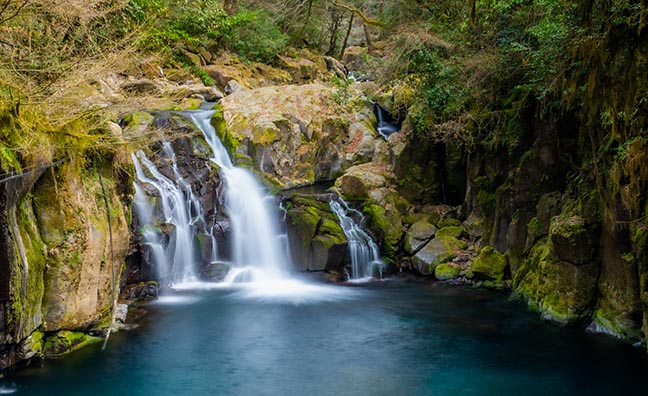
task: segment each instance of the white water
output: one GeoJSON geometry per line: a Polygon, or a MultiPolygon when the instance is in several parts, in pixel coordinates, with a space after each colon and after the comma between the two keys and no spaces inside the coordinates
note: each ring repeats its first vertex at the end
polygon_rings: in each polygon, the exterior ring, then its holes
{"type": "Polygon", "coordinates": [[[203,133],[213,152],[211,160],[220,167],[220,172],[225,185],[226,210],[231,223],[232,237],[232,268],[224,280],[225,283],[253,282],[275,282],[288,279],[287,269],[290,264],[286,236],[279,233],[279,228],[273,212],[274,197],[267,195],[265,190],[248,170],[234,166],[227,151],[218,138],[210,121],[214,111],[199,111],[189,113],[189,117],[203,133]]]}
{"type": "Polygon", "coordinates": [[[330,200],[330,206],[332,210],[338,217],[342,228],[348,240],[349,252],[352,265],[352,270],[350,282],[361,282],[371,280],[377,275],[382,279],[382,274],[385,264],[380,258],[378,246],[368,234],[362,229],[361,225],[363,218],[362,214],[358,211],[349,207],[347,203],[340,198],[339,201],[335,200],[330,200]],[[360,220],[354,222],[354,217],[360,220]]]}
{"type": "MultiPolygon", "coordinates": [[[[199,200],[194,196],[188,183],[181,177],[170,145],[164,144],[164,150],[173,170],[176,180],[172,181],[160,173],[142,151],[133,156],[138,180],[136,184],[136,208],[142,227],[142,233],[162,277],[170,278],[171,293],[160,302],[168,304],[187,304],[195,301],[184,294],[191,290],[222,288],[237,288],[236,297],[301,303],[350,297],[353,291],[305,282],[290,275],[288,270],[291,266],[287,235],[281,232],[277,221],[279,212],[275,201],[249,171],[235,166],[231,160],[227,151],[218,138],[210,121],[214,111],[189,111],[182,114],[188,118],[202,131],[213,152],[210,160],[219,167],[225,193],[225,210],[230,220],[232,251],[231,269],[222,283],[201,282],[195,275],[194,239],[198,223],[204,226],[205,220],[199,200]],[[174,231],[166,248],[160,239],[160,232],[153,227],[154,205],[142,190],[140,185],[145,183],[153,186],[159,194],[166,223],[172,224],[174,231]]],[[[222,261],[214,254],[212,262],[222,261]]]]}
{"type": "MultiPolygon", "coordinates": [[[[158,277],[163,285],[172,285],[177,283],[191,281],[196,279],[195,266],[194,241],[196,231],[195,222],[205,220],[197,216],[192,218],[192,209],[200,206],[189,186],[179,175],[175,161],[175,155],[169,158],[172,164],[178,180],[174,182],[160,173],[156,166],[150,161],[142,151],[138,151],[132,157],[137,177],[135,201],[136,211],[142,227],[140,231],[144,241],[149,247],[155,263],[158,277]],[[164,244],[161,240],[160,233],[153,225],[153,212],[156,204],[142,190],[141,184],[148,184],[157,190],[159,202],[162,212],[164,227],[171,227],[168,243],[164,244]]],[[[195,213],[203,213],[201,208],[195,213]]]]}

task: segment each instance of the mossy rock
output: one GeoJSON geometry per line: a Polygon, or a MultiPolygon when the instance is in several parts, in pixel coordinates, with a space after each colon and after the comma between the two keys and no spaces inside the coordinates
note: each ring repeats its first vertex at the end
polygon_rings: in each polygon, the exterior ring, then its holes
{"type": "Polygon", "coordinates": [[[596,250],[596,243],[590,235],[591,226],[588,227],[584,218],[576,215],[560,215],[552,219],[549,233],[556,253],[560,259],[577,265],[581,265],[593,260],[596,250]]]}
{"type": "Polygon", "coordinates": [[[423,275],[433,275],[437,266],[441,264],[446,263],[453,259],[456,255],[458,250],[466,249],[467,245],[465,242],[451,236],[439,236],[438,235],[430,241],[412,257],[412,262],[416,270],[423,275]]]}
{"type": "Polygon", "coordinates": [[[466,234],[465,230],[460,226],[446,226],[442,228],[441,228],[436,232],[436,236],[448,236],[456,238],[460,238],[462,235],[466,234]]]}
{"type": "Polygon", "coordinates": [[[455,226],[459,226],[461,225],[461,221],[457,219],[453,218],[447,218],[440,220],[437,222],[437,226],[439,229],[447,227],[455,226]]]}
{"type": "Polygon", "coordinates": [[[94,343],[101,342],[102,338],[89,335],[85,333],[74,331],[62,330],[46,337],[44,347],[45,357],[61,357],[81,348],[94,343]]]}
{"type": "Polygon", "coordinates": [[[599,267],[597,263],[593,263],[577,266],[567,262],[560,261],[555,252],[550,238],[544,238],[532,248],[528,257],[522,261],[513,281],[514,294],[527,302],[530,308],[539,312],[543,318],[563,324],[582,324],[589,319],[596,296],[599,267]]]}
{"type": "Polygon", "coordinates": [[[444,263],[446,264],[441,264],[436,267],[434,271],[434,275],[437,279],[442,281],[456,279],[459,275],[461,270],[458,265],[449,263],[444,263]]]}
{"type": "Polygon", "coordinates": [[[472,267],[472,273],[475,278],[495,281],[500,282],[504,280],[507,268],[507,262],[506,257],[490,246],[486,246],[481,250],[479,255],[475,260],[472,267]]]}
{"type": "Polygon", "coordinates": [[[435,226],[424,219],[416,222],[409,228],[406,234],[404,247],[407,252],[411,254],[415,253],[426,243],[435,236],[437,229],[435,226]]]}

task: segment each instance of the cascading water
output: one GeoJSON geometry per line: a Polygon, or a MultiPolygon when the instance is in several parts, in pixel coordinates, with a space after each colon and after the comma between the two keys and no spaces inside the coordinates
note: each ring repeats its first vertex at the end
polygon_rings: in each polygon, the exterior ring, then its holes
{"type": "Polygon", "coordinates": [[[369,235],[369,234],[362,229],[361,225],[363,218],[362,214],[358,211],[349,207],[345,201],[340,198],[338,200],[331,200],[330,205],[331,209],[338,217],[342,228],[348,240],[349,252],[352,266],[351,281],[359,281],[371,279],[377,274],[381,277],[385,264],[380,258],[378,246],[369,235]],[[360,219],[355,222],[354,218],[360,219]]]}
{"type": "MultiPolygon", "coordinates": [[[[133,156],[137,176],[135,205],[141,227],[143,240],[149,247],[149,253],[157,264],[159,279],[177,291],[197,288],[228,287],[241,286],[240,295],[245,298],[284,299],[301,303],[326,299],[337,299],[353,294],[348,290],[305,282],[290,276],[288,269],[291,263],[287,235],[279,232],[278,217],[280,208],[274,205],[275,201],[247,170],[234,166],[225,148],[218,138],[210,122],[214,110],[184,111],[181,115],[191,120],[203,133],[212,150],[211,161],[219,167],[225,195],[225,211],[229,218],[231,234],[231,255],[230,270],[222,283],[196,282],[195,236],[200,231],[212,236],[213,232],[207,230],[203,209],[191,190],[190,184],[181,177],[171,145],[163,144],[163,152],[173,171],[174,181],[163,175],[141,150],[133,156]],[[143,185],[150,185],[155,189],[160,202],[156,204],[145,193],[143,185]],[[160,216],[159,212],[163,212],[162,228],[154,226],[154,218],[160,216]],[[160,228],[169,235],[168,244],[160,228]]],[[[190,302],[195,300],[185,296],[167,296],[159,301],[167,303],[177,303],[190,302]]],[[[225,263],[214,254],[212,262],[225,263]]]]}
{"type": "Polygon", "coordinates": [[[390,135],[399,131],[400,127],[396,121],[392,118],[390,114],[377,104],[376,103],[374,110],[378,123],[377,129],[379,133],[383,138],[387,139],[390,135]]]}
{"type": "MultiPolygon", "coordinates": [[[[154,163],[150,161],[141,150],[132,155],[138,181],[135,185],[136,190],[135,205],[139,220],[142,227],[140,231],[145,244],[149,246],[153,260],[156,265],[160,282],[165,285],[173,285],[178,283],[194,281],[196,279],[194,249],[194,239],[196,235],[196,228],[194,224],[198,221],[205,221],[196,214],[202,214],[202,209],[198,209],[200,205],[192,193],[188,183],[180,177],[175,162],[175,155],[169,157],[178,180],[174,182],[159,172],[154,163]],[[163,243],[157,230],[153,228],[154,205],[143,192],[140,184],[148,184],[157,190],[163,219],[161,227],[168,227],[168,243],[163,243]]],[[[169,145],[165,150],[171,150],[169,145]]]]}
{"type": "Polygon", "coordinates": [[[274,197],[267,195],[264,188],[260,185],[251,173],[245,169],[234,166],[227,151],[218,138],[210,121],[214,111],[196,111],[185,113],[203,133],[213,152],[211,160],[220,167],[221,175],[224,181],[226,198],[226,209],[231,223],[232,237],[232,268],[225,279],[225,283],[246,282],[275,282],[288,279],[287,269],[290,263],[286,236],[279,233],[279,228],[270,203],[274,202],[274,197]]]}

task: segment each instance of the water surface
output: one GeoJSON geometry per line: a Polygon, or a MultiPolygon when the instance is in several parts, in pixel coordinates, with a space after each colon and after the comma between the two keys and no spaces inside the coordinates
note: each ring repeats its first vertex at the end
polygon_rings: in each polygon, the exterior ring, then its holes
{"type": "Polygon", "coordinates": [[[176,296],[148,306],[148,314],[137,330],[112,335],[106,351],[100,352],[100,345],[89,347],[61,360],[50,360],[42,367],[20,371],[4,382],[18,389],[15,395],[52,396],[154,395],[158,396],[197,395],[518,395],[618,395],[643,394],[640,386],[648,373],[648,360],[643,351],[603,336],[586,334],[577,329],[565,329],[541,321],[519,304],[508,302],[505,296],[477,290],[442,287],[415,282],[389,281],[360,287],[339,287],[318,299],[318,289],[309,291],[312,297],[304,301],[296,295],[265,298],[246,291],[217,288],[178,291],[176,296]]]}

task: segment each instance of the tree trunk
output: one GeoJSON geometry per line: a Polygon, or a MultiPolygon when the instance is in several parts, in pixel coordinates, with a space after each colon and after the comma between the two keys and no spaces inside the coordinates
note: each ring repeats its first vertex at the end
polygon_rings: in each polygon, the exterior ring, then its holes
{"type": "Polygon", "coordinates": [[[475,25],[476,15],[476,0],[470,0],[471,11],[470,14],[470,21],[472,25],[475,25]]]}
{"type": "Polygon", "coordinates": [[[341,18],[341,15],[336,12],[331,13],[332,24],[330,30],[330,36],[329,47],[326,54],[330,56],[334,56],[335,52],[335,48],[337,47],[338,33],[339,26],[341,18]]]}
{"type": "Polygon", "coordinates": [[[306,29],[310,19],[312,10],[313,0],[310,0],[308,4],[307,14],[306,15],[304,23],[300,32],[298,36],[298,42],[301,42],[306,29]]]}
{"type": "Polygon", "coordinates": [[[224,0],[223,8],[227,15],[231,16],[235,14],[237,6],[238,0],[224,0]]]}
{"type": "Polygon", "coordinates": [[[340,53],[339,59],[342,60],[347,46],[349,37],[351,32],[354,20],[354,13],[351,13],[348,24],[348,27],[343,43],[340,53]]]}
{"type": "Polygon", "coordinates": [[[371,38],[368,25],[365,23],[363,23],[363,28],[364,30],[367,47],[368,54],[372,54],[374,50],[373,46],[373,42],[371,38]]]}

